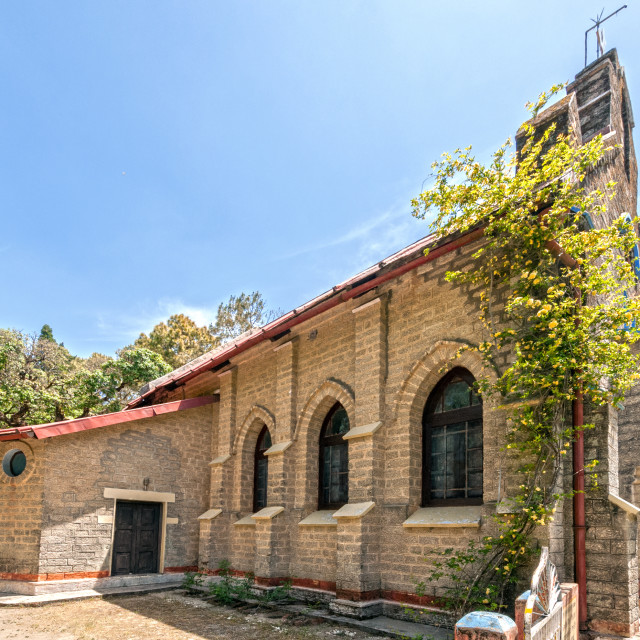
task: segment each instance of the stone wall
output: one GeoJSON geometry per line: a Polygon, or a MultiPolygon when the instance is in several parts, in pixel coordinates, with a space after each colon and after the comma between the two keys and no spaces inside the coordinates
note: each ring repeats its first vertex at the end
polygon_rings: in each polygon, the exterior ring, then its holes
{"type": "Polygon", "coordinates": [[[32,446],[36,455],[27,464],[27,473],[15,479],[21,483],[9,483],[4,475],[0,490],[2,517],[0,521],[0,561],[9,578],[19,579],[21,574],[31,574],[31,579],[59,579],[75,577],[100,577],[109,575],[114,511],[114,498],[105,498],[105,488],[140,491],[139,501],[158,493],[175,494],[175,502],[167,503],[164,565],[166,569],[198,565],[199,528],[198,517],[207,508],[208,500],[212,405],[202,407],[100,429],[94,429],[39,441],[1,443],[4,449],[16,446],[32,446]]]}
{"type": "MultiPolygon", "coordinates": [[[[461,546],[494,532],[497,499],[514,492],[513,462],[503,452],[505,425],[502,412],[488,401],[483,406],[484,444],[484,502],[480,527],[407,527],[402,525],[421,505],[422,443],[422,413],[429,394],[447,370],[460,365],[476,376],[486,374],[479,360],[468,353],[458,358],[458,347],[484,340],[473,294],[448,284],[443,277],[449,268],[463,269],[471,258],[473,246],[456,250],[296,327],[275,341],[262,343],[235,357],[221,374],[210,377],[209,387],[191,381],[165,399],[220,389],[220,422],[214,458],[210,507],[223,510],[203,531],[208,540],[229,541],[214,545],[207,567],[226,554],[254,570],[265,584],[289,575],[302,584],[334,586],[339,598],[366,600],[381,596],[406,600],[429,571],[424,559],[438,549],[461,546]],[[297,524],[317,510],[318,440],[323,418],[337,400],[348,410],[351,428],[363,432],[349,441],[349,504],[356,510],[370,502],[375,506],[355,516],[338,518],[333,525],[308,527],[297,524]],[[266,423],[279,450],[269,457],[269,505],[285,507],[271,522],[280,522],[278,535],[274,535],[275,526],[254,528],[256,556],[254,562],[238,558],[240,534],[233,521],[249,515],[253,468],[251,455],[260,429],[266,423]]],[[[589,600],[593,629],[626,634],[634,631],[637,617],[634,522],[608,499],[609,493],[629,492],[629,456],[622,456],[623,480],[618,479],[618,416],[605,411],[587,437],[587,459],[600,459],[600,485],[587,499],[589,600]],[[601,569],[611,562],[617,570],[604,582],[601,569]]],[[[637,181],[630,120],[624,74],[612,53],[581,73],[566,99],[553,108],[562,126],[582,142],[598,131],[623,147],[612,149],[588,181],[593,189],[614,178],[618,183],[618,195],[609,205],[610,217],[635,211],[637,181]]],[[[553,525],[538,530],[538,542],[549,545],[563,581],[573,579],[571,502],[560,505],[553,525]]],[[[625,424],[626,441],[633,437],[635,424],[625,424]]],[[[570,489],[572,471],[568,463],[565,476],[570,489]]],[[[426,595],[438,595],[437,586],[431,586],[426,595]]]]}
{"type": "MultiPolygon", "coordinates": [[[[485,373],[478,355],[455,355],[463,344],[474,344],[483,339],[473,296],[444,281],[444,272],[471,259],[472,246],[427,264],[361,298],[345,304],[303,325],[276,343],[264,343],[239,356],[221,376],[212,378],[208,390],[198,386],[198,392],[220,391],[218,439],[213,453],[211,507],[223,512],[202,529],[212,556],[200,560],[207,569],[214,569],[222,558],[230,559],[235,569],[254,572],[265,581],[278,577],[292,577],[301,584],[335,589],[344,596],[359,599],[378,592],[411,594],[428,570],[424,558],[436,549],[466,544],[470,537],[478,538],[496,530],[492,517],[500,490],[504,496],[514,480],[501,451],[505,426],[501,412],[488,400],[484,405],[484,503],[481,527],[407,528],[402,523],[421,505],[422,443],[422,413],[429,394],[447,370],[461,365],[477,376],[485,373]],[[318,441],[323,418],[337,400],[348,410],[351,429],[373,427],[370,433],[349,440],[349,503],[375,502],[372,512],[327,526],[302,526],[297,524],[318,509],[318,441]],[[285,507],[271,522],[282,524],[277,547],[264,545],[262,527],[234,526],[233,522],[250,515],[253,484],[253,453],[261,427],[268,425],[275,445],[287,445],[283,452],[269,456],[269,505],[285,507]],[[254,536],[256,550],[269,549],[271,565],[261,557],[244,557],[254,552],[247,539],[254,536]],[[261,567],[273,567],[265,576],[256,570],[261,567]]],[[[167,401],[190,393],[190,384],[168,396],[167,401]]]]}
{"type": "Polygon", "coordinates": [[[38,574],[38,564],[42,519],[42,499],[44,484],[44,447],[42,443],[31,441],[21,440],[0,442],[0,462],[10,450],[19,449],[27,456],[27,466],[24,473],[18,477],[10,478],[0,470],[0,580],[20,578],[27,580],[38,574]]]}

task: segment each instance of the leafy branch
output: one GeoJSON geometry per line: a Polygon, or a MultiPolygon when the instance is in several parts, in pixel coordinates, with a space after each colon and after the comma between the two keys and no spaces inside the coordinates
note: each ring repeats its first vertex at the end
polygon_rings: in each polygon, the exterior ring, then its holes
{"type": "MultiPolygon", "coordinates": [[[[519,569],[529,560],[536,528],[553,522],[558,501],[573,495],[561,489],[563,460],[577,433],[568,417],[572,401],[581,395],[594,406],[617,405],[640,377],[637,357],[631,349],[640,336],[633,328],[640,318],[640,302],[631,294],[637,284],[629,256],[636,243],[636,231],[624,215],[615,218],[606,208],[615,195],[614,181],[600,189],[591,187],[595,168],[609,150],[600,135],[579,146],[570,133],[557,133],[555,122],[544,128],[536,117],[547,101],[562,88],[560,84],[528,106],[532,117],[519,131],[519,148],[515,154],[509,140],[496,151],[487,167],[476,160],[470,147],[446,154],[433,165],[435,184],[412,202],[415,217],[432,218],[431,229],[441,238],[483,228],[483,238],[474,253],[472,268],[447,272],[446,280],[466,290],[475,299],[484,334],[476,346],[462,348],[476,350],[498,375],[496,379],[482,378],[477,381],[479,392],[500,402],[508,423],[506,446],[517,462],[518,488],[511,500],[512,514],[496,516],[498,533],[462,550],[448,549],[435,560],[430,582],[446,581],[444,603],[462,613],[474,608],[504,608],[510,585],[516,582],[519,569]],[[584,212],[589,212],[595,228],[585,222],[584,212]]],[[[591,473],[597,461],[590,462],[591,473]]]]}

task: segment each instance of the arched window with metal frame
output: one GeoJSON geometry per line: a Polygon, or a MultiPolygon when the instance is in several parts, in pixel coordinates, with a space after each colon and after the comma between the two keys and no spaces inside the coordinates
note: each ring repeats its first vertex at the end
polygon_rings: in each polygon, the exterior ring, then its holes
{"type": "Polygon", "coordinates": [[[267,506],[268,480],[268,458],[264,452],[272,446],[271,436],[266,424],[259,434],[255,450],[254,467],[254,478],[253,509],[254,513],[267,506]]]}
{"type": "Polygon", "coordinates": [[[336,403],[330,410],[325,418],[321,431],[319,445],[319,508],[331,509],[340,507],[348,502],[348,442],[342,437],[350,428],[347,412],[340,403],[336,403]]]}
{"type": "Polygon", "coordinates": [[[440,381],[428,398],[423,415],[423,483],[422,506],[445,506],[482,504],[483,488],[483,448],[482,399],[474,390],[475,379],[465,368],[455,368],[440,381]]]}

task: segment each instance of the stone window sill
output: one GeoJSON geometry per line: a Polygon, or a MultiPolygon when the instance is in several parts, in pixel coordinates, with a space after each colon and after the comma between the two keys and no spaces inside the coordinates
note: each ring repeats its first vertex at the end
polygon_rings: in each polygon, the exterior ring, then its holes
{"type": "Polygon", "coordinates": [[[320,510],[312,513],[299,522],[299,526],[313,526],[336,527],[338,522],[333,517],[334,510],[320,510]]]}
{"type": "Polygon", "coordinates": [[[403,527],[408,528],[423,528],[428,527],[451,528],[461,528],[465,527],[476,528],[480,526],[481,519],[482,505],[476,506],[432,507],[420,508],[416,511],[403,523],[403,527]]]}
{"type": "Polygon", "coordinates": [[[222,509],[216,508],[208,510],[199,516],[198,517],[199,520],[211,520],[217,517],[222,513],[222,509]]]}
{"type": "Polygon", "coordinates": [[[269,456],[283,454],[293,443],[293,441],[286,441],[278,443],[272,445],[268,450],[264,451],[264,455],[269,456]]]}
{"type": "Polygon", "coordinates": [[[373,423],[352,428],[343,435],[343,439],[347,440],[366,437],[371,436],[377,432],[380,428],[382,426],[382,422],[378,421],[373,423]]]}
{"type": "Polygon", "coordinates": [[[250,514],[233,523],[234,526],[256,526],[256,522],[255,521],[252,517],[253,514],[250,514]]]}
{"type": "Polygon", "coordinates": [[[348,503],[332,514],[334,519],[345,518],[354,518],[359,519],[363,517],[373,509],[375,505],[375,502],[369,501],[370,502],[356,503],[348,503]]]}
{"type": "Polygon", "coordinates": [[[284,507],[280,506],[274,506],[272,507],[266,507],[262,509],[256,513],[250,516],[254,521],[259,520],[269,520],[274,518],[278,515],[284,511],[284,507]]]}

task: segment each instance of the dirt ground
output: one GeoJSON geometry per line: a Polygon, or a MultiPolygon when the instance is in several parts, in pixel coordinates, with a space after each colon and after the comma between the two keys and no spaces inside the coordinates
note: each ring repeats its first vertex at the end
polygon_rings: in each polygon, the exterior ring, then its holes
{"type": "Polygon", "coordinates": [[[304,616],[283,616],[282,612],[252,608],[242,611],[210,604],[199,599],[185,596],[180,592],[173,591],[134,596],[124,596],[53,604],[37,607],[0,607],[0,640],[213,640],[230,638],[234,640],[275,639],[312,639],[377,640],[381,637],[371,635],[304,616]]]}

